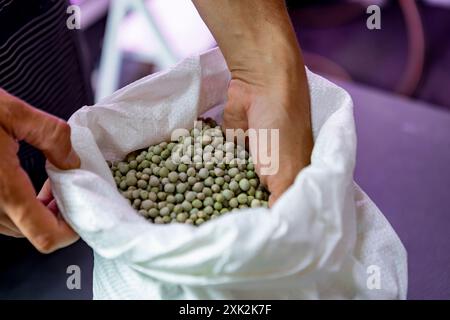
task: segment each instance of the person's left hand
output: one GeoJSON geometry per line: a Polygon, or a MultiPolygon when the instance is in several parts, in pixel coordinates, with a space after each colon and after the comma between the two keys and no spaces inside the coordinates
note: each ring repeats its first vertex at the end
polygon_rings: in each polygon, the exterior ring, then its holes
{"type": "Polygon", "coordinates": [[[47,182],[37,197],[30,179],[22,168],[17,154],[19,146],[18,141],[23,140],[41,150],[50,162],[61,169],[74,169],[80,167],[80,160],[71,145],[69,125],[64,121],[30,106],[25,102],[0,89],[0,152],[1,156],[0,167],[0,234],[16,237],[25,237],[41,252],[48,253],[68,245],[76,241],[79,237],[57,212],[55,203],[51,195],[49,182],[47,182]]]}

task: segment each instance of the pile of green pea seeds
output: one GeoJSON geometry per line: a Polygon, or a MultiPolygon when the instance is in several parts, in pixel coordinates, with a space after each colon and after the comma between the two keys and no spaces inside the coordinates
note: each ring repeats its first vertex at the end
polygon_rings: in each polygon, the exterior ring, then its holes
{"type": "Polygon", "coordinates": [[[132,152],[121,161],[107,162],[120,192],[141,215],[151,222],[158,224],[165,224],[175,222],[198,225],[237,209],[252,207],[267,207],[269,194],[259,181],[251,158],[246,150],[239,145],[232,142],[224,142],[224,136],[220,127],[211,119],[200,120],[200,129],[197,121],[192,130],[186,130],[186,134],[179,137],[178,142],[163,142],[145,149],[132,152]]]}

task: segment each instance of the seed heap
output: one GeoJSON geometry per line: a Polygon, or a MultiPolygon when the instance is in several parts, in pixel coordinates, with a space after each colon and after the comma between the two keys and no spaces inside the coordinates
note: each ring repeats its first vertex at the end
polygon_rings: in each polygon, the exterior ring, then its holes
{"type": "Polygon", "coordinates": [[[231,142],[224,142],[224,137],[221,129],[212,119],[205,119],[200,128],[196,126],[178,140],[178,143],[170,142],[163,142],[143,150],[135,151],[126,156],[125,160],[112,163],[108,163],[118,188],[122,194],[139,213],[151,222],[159,224],[176,222],[200,225],[208,220],[216,218],[233,210],[251,207],[266,207],[269,194],[260,183],[250,156],[244,148],[231,142]]]}

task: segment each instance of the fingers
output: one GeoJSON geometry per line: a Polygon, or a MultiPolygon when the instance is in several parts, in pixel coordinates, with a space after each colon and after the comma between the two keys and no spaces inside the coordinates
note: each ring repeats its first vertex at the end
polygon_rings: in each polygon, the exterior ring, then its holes
{"type": "Polygon", "coordinates": [[[6,200],[2,197],[3,207],[4,210],[23,235],[27,237],[34,246],[42,253],[49,253],[55,250],[66,246],[76,241],[78,237],[72,229],[67,224],[64,220],[58,218],[39,201],[34,196],[34,190],[25,172],[21,169],[15,169],[15,181],[8,186],[15,195],[6,200]]]}
{"type": "Polygon", "coordinates": [[[0,226],[0,234],[1,234],[12,237],[17,238],[23,238],[24,236],[20,233],[10,229],[1,225],[0,226]]]}
{"type": "MultiPolygon", "coordinates": [[[[5,213],[0,213],[0,226],[14,232],[18,234],[21,234],[19,230],[5,213]]],[[[23,238],[23,235],[22,236],[23,238]]]]}
{"type": "Polygon", "coordinates": [[[7,134],[18,140],[24,140],[44,152],[49,161],[61,169],[71,169],[79,167],[80,161],[72,147],[70,139],[70,126],[64,121],[30,106],[24,102],[16,98],[11,96],[4,91],[0,90],[0,126],[5,130],[7,134]]]}
{"type": "Polygon", "coordinates": [[[56,216],[60,215],[59,209],[53,196],[51,189],[51,184],[49,179],[47,179],[36,198],[43,204],[56,216]]]}
{"type": "Polygon", "coordinates": [[[35,198],[35,193],[32,185],[28,177],[21,167],[16,155],[11,153],[15,149],[12,145],[18,144],[0,128],[0,146],[2,146],[2,161],[0,165],[0,209],[6,214],[21,233],[40,251],[44,253],[48,253],[60,248],[68,245],[76,241],[78,237],[70,227],[61,219],[56,216],[49,210],[39,200],[35,198]]]}
{"type": "Polygon", "coordinates": [[[43,203],[43,204],[47,206],[53,199],[53,196],[51,190],[51,184],[49,179],[47,179],[41,189],[36,198],[43,203]]]}

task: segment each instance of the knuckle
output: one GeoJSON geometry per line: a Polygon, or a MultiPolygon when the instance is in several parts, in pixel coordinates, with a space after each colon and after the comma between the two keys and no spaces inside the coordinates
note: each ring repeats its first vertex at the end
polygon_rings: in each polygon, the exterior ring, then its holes
{"type": "Polygon", "coordinates": [[[48,254],[56,250],[57,246],[57,241],[56,241],[54,236],[50,234],[42,234],[33,239],[33,241],[34,245],[38,251],[44,254],[48,254]]]}
{"type": "Polygon", "coordinates": [[[62,142],[60,143],[65,143],[68,141],[70,141],[70,137],[71,131],[70,127],[67,122],[66,122],[62,120],[58,119],[56,123],[56,127],[54,133],[56,137],[56,140],[62,142]]]}
{"type": "Polygon", "coordinates": [[[24,108],[25,108],[23,104],[11,99],[2,99],[1,103],[0,104],[0,123],[4,125],[10,125],[8,126],[14,125],[17,121],[24,113],[24,108]]]}
{"type": "Polygon", "coordinates": [[[55,147],[55,145],[59,146],[63,146],[70,140],[70,136],[71,130],[69,125],[65,121],[56,118],[52,118],[46,130],[48,134],[45,140],[47,142],[45,148],[43,149],[48,150],[55,147]]]}
{"type": "Polygon", "coordinates": [[[59,134],[59,135],[65,138],[66,138],[70,137],[71,129],[68,123],[63,120],[59,119],[58,120],[57,130],[59,134]]]}

